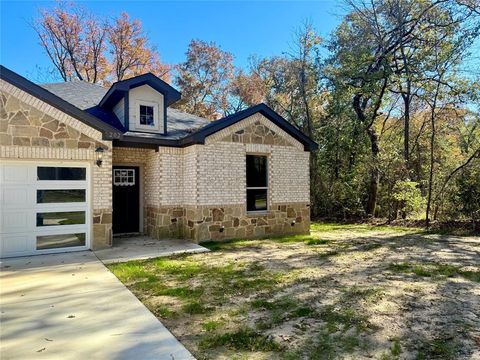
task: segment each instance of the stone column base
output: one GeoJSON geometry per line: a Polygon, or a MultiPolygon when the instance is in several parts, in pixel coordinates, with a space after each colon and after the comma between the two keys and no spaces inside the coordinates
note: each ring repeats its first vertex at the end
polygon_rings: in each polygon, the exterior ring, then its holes
{"type": "Polygon", "coordinates": [[[97,250],[110,247],[112,246],[112,209],[97,209],[93,211],[93,235],[91,243],[92,250],[97,250]]]}

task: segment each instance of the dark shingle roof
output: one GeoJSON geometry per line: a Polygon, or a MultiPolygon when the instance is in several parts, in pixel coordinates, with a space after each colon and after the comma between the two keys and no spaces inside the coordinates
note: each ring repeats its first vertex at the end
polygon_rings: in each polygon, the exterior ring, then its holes
{"type": "MultiPolygon", "coordinates": [[[[112,112],[106,111],[98,106],[98,105],[109,89],[103,87],[99,85],[90,83],[83,81],[73,81],[69,82],[41,84],[42,87],[68,102],[124,132],[126,131],[116,116],[112,112]]],[[[147,136],[162,139],[171,139],[173,140],[180,139],[190,134],[195,130],[207,125],[211,122],[206,119],[171,108],[167,108],[167,135],[138,133],[139,138],[147,136]]],[[[135,136],[135,132],[126,133],[131,136],[135,136]]]]}
{"type": "Polygon", "coordinates": [[[182,112],[172,108],[167,108],[167,129],[170,135],[177,139],[182,138],[192,133],[192,132],[209,124],[211,121],[191,114],[182,112]]]}
{"type": "Polygon", "coordinates": [[[83,110],[96,106],[106,93],[108,89],[101,86],[83,81],[72,81],[68,82],[40,84],[40,86],[70,103],[83,110]]]}

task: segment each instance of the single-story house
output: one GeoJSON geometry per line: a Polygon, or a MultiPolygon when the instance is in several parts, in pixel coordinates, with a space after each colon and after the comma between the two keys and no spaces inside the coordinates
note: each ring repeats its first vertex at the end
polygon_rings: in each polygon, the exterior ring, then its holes
{"type": "Polygon", "coordinates": [[[318,145],[267,106],[261,104],[216,121],[211,121],[176,110],[171,106],[182,97],[177,90],[151,73],[115,83],[109,88],[81,81],[37,85],[1,65],[0,70],[0,257],[9,257],[111,247],[116,234],[141,233],[157,239],[180,238],[200,242],[213,239],[244,238],[293,233],[308,233],[310,224],[309,167],[310,152],[318,145]]]}

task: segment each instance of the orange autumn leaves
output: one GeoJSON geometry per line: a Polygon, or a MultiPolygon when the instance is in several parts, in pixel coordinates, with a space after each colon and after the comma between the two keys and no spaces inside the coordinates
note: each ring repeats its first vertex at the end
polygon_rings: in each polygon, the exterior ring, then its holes
{"type": "Polygon", "coordinates": [[[43,10],[33,26],[39,37],[40,43],[44,49],[63,80],[67,81],[76,79],[96,83],[108,84],[142,74],[146,72],[151,72],[165,80],[169,80],[169,67],[161,62],[158,51],[151,44],[147,35],[143,32],[141,22],[137,20],[132,20],[126,12],[110,21],[96,17],[83,9],[72,4],[59,3],[53,10],[43,10]]]}

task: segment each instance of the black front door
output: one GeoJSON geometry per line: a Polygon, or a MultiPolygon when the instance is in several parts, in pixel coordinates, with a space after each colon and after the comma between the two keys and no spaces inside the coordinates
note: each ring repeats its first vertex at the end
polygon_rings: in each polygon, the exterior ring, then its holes
{"type": "Polygon", "coordinates": [[[112,179],[113,191],[113,234],[139,232],[139,167],[119,166],[113,166],[113,175],[112,179]]]}

